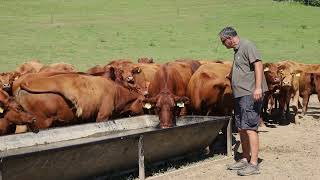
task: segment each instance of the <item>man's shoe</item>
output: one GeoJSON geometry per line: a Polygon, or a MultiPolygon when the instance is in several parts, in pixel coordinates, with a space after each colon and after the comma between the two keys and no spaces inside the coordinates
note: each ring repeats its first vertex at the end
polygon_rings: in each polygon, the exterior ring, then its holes
{"type": "Polygon", "coordinates": [[[256,174],[260,174],[259,168],[258,165],[254,165],[250,163],[248,163],[248,165],[244,168],[237,171],[237,174],[240,176],[247,176],[256,174]]]}
{"type": "Polygon", "coordinates": [[[240,170],[244,168],[250,164],[246,161],[242,159],[240,160],[239,161],[229,165],[227,165],[227,169],[230,170],[240,170]]]}

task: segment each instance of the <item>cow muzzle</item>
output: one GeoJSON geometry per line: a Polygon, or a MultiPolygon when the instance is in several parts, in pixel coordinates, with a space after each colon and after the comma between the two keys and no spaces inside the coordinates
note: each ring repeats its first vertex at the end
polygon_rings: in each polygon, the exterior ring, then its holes
{"type": "Polygon", "coordinates": [[[2,89],[7,92],[10,92],[11,90],[11,85],[9,84],[3,84],[2,89]]]}
{"type": "Polygon", "coordinates": [[[134,78],[132,76],[128,76],[126,79],[128,83],[132,83],[133,85],[134,81],[134,78]]]}

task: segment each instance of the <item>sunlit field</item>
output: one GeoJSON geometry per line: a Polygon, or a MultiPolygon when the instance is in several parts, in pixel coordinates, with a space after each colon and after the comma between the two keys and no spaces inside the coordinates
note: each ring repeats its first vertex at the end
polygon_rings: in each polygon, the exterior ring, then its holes
{"type": "Polygon", "coordinates": [[[307,63],[320,63],[320,8],[304,6],[300,4],[281,3],[270,0],[248,0],[244,1],[232,0],[146,0],[124,0],[120,1],[112,0],[70,0],[66,1],[58,0],[1,0],[0,5],[0,71],[12,71],[20,64],[31,59],[37,59],[45,64],[63,61],[74,65],[82,71],[97,64],[105,64],[113,59],[128,58],[135,60],[139,57],[144,56],[153,57],[156,62],[164,62],[179,58],[210,59],[232,59],[234,53],[222,46],[217,34],[225,26],[231,25],[237,29],[240,36],[254,41],[261,52],[264,61],[277,61],[287,59],[291,59],[307,63]]]}

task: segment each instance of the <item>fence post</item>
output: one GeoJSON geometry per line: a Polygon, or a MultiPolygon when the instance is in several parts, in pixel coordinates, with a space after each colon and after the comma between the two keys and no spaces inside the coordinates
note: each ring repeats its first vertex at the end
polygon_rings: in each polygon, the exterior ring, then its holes
{"type": "Polygon", "coordinates": [[[227,134],[227,155],[228,157],[232,156],[232,122],[231,124],[232,120],[232,117],[230,117],[229,121],[228,119],[227,134]]]}
{"type": "Polygon", "coordinates": [[[145,178],[145,174],[144,159],[144,154],[143,139],[143,135],[140,135],[138,145],[138,149],[139,165],[139,178],[140,180],[144,180],[145,178]]]}
{"type": "Polygon", "coordinates": [[[3,180],[2,176],[3,166],[2,161],[3,163],[3,158],[0,158],[0,180],[3,180]]]}

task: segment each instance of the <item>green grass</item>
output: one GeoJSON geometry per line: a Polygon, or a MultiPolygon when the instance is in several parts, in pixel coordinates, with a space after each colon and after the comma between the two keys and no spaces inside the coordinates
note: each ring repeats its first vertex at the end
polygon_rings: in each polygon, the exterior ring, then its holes
{"type": "Polygon", "coordinates": [[[214,59],[220,58],[232,60],[233,54],[232,50],[227,50],[220,42],[217,34],[224,26],[231,25],[235,27],[240,35],[255,42],[265,61],[277,61],[283,59],[292,59],[308,63],[320,63],[320,8],[304,6],[299,4],[280,3],[269,0],[248,0],[244,1],[232,0],[136,0],[70,0],[66,1],[58,0],[0,0],[0,71],[9,71],[15,69],[20,64],[31,59],[38,59],[45,64],[64,61],[73,64],[82,71],[97,64],[104,64],[113,59],[122,58],[129,58],[136,59],[142,56],[151,56],[158,62],[163,62],[177,58],[214,59]]]}

